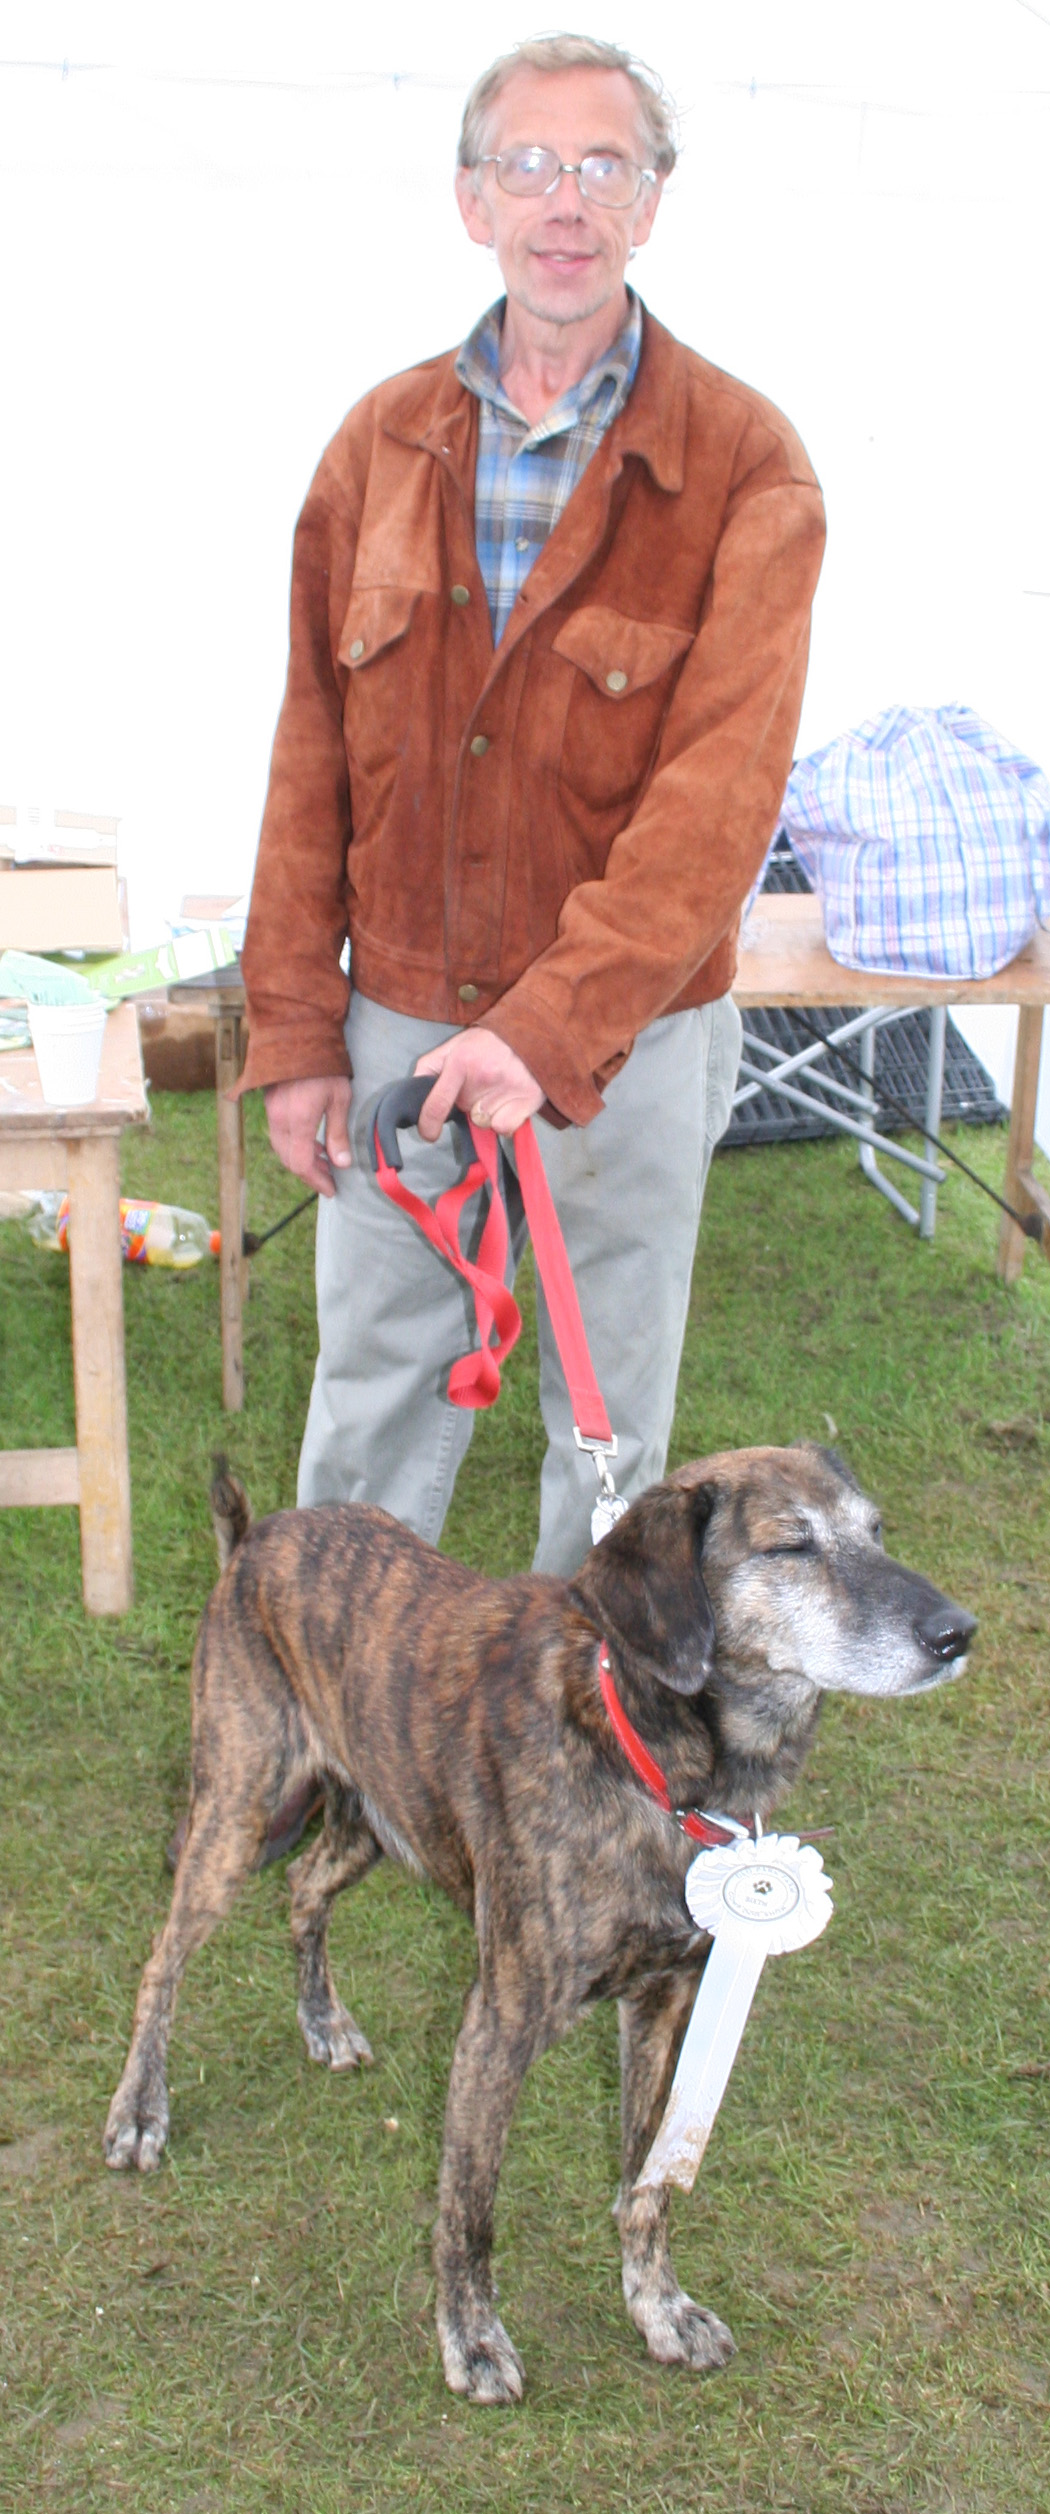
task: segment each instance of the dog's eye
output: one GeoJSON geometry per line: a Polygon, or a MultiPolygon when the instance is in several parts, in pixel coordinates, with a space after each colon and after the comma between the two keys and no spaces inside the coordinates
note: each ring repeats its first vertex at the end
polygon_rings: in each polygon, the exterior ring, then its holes
{"type": "Polygon", "coordinates": [[[876,1518],[872,1523],[870,1532],[872,1537],[875,1542],[881,1544],[883,1535],[883,1524],[880,1518],[876,1518]]]}
{"type": "Polygon", "coordinates": [[[817,1550],[814,1538],[809,1531],[799,1531],[796,1535],[775,1545],[762,1549],[766,1559],[790,1555],[813,1554],[817,1550]]]}

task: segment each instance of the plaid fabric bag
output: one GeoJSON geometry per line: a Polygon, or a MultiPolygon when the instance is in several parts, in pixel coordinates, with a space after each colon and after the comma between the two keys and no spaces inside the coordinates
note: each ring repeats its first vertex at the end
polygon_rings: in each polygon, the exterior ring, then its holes
{"type": "Polygon", "coordinates": [[[822,901],[829,952],[845,966],[885,973],[978,979],[994,974],[1022,950],[1039,924],[1050,924],[1050,781],[970,709],[951,704],[931,711],[893,707],[793,767],[781,816],[795,854],[822,901]]]}

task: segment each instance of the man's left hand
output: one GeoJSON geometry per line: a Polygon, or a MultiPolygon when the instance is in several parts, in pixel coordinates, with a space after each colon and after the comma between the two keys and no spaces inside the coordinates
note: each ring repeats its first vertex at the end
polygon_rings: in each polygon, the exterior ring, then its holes
{"type": "Polygon", "coordinates": [[[546,1093],[519,1057],[499,1037],[480,1026],[459,1032],[417,1061],[415,1074],[438,1077],[419,1116],[418,1131],[425,1141],[435,1142],[453,1106],[464,1108],[476,1126],[490,1126],[503,1135],[512,1133],[540,1109],[546,1093]]]}

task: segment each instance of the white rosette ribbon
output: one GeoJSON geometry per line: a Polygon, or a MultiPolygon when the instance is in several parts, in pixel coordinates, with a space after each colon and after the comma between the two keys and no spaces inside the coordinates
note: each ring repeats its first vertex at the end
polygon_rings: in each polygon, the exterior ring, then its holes
{"type": "Polygon", "coordinates": [[[793,1836],[764,1835],[756,1841],[745,1837],[699,1853],[685,1876],[685,1901],[698,1930],[710,1934],[713,1941],[684,2038],[663,2121],[635,2184],[637,2190],[672,2183],[691,2190],[731,2071],[765,1958],[802,1948],[821,1934],[832,1914],[831,1886],[818,1851],[793,1836]]]}

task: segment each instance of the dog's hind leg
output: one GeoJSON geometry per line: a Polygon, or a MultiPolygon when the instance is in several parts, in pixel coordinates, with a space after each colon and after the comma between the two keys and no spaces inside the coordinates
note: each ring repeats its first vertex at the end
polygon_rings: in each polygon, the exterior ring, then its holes
{"type": "Polygon", "coordinates": [[[338,1893],[364,1876],[384,1853],[364,1816],[359,1794],[329,1778],[325,1783],[325,1821],[317,1841],[290,1867],[291,1929],[297,1957],[299,1988],[297,2015],[310,2058],[338,2072],[372,2060],[371,2046],[336,1993],[329,1968],[326,1939],[331,1906],[338,1893]]]}
{"type": "Polygon", "coordinates": [[[669,2185],[637,2192],[633,2186],[662,2118],[680,2047],[697,1988],[698,1971],[688,1971],[650,1983],[638,1994],[619,2002],[622,2123],[622,2182],[616,2208],[622,2251],[623,2290],[628,2313],[656,2360],[713,2372],[725,2365],[736,2351],[732,2333],[711,2312],[693,2302],[677,2282],[668,2242],[669,2185]]]}
{"type": "Polygon", "coordinates": [[[145,2172],[157,2166],[166,2141],[169,2123],[166,2060],[178,1985],[189,1957],[202,1945],[231,1906],[240,1884],[256,1864],[272,1808],[262,1773],[255,1788],[244,1784],[232,1806],[217,1785],[194,1793],[186,1839],[178,1864],[169,1916],[142,1975],[127,2063],[110,2107],[103,2143],[106,2162],[114,2169],[133,2167],[145,2172]]]}

